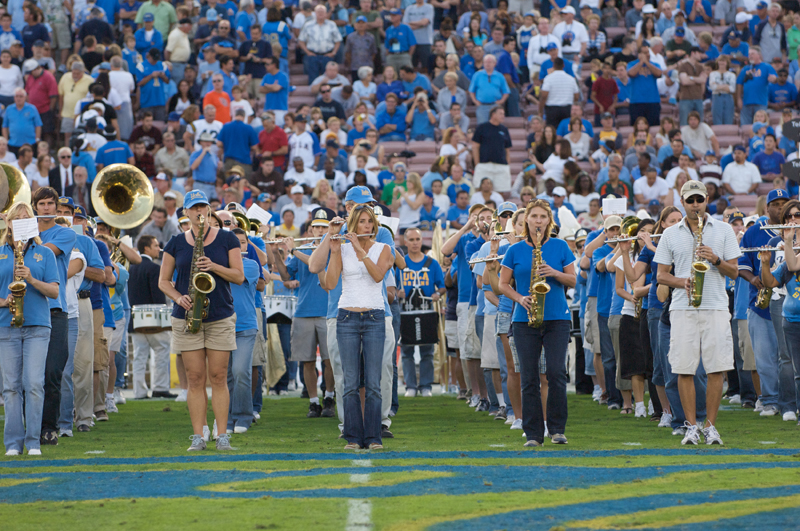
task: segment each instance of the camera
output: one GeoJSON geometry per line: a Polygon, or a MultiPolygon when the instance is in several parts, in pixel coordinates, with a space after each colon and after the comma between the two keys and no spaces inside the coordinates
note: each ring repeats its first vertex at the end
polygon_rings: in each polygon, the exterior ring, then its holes
{"type": "Polygon", "coordinates": [[[572,41],[572,39],[571,37],[567,37],[562,40],[562,45],[563,47],[567,47],[571,45],[572,41]]]}
{"type": "Polygon", "coordinates": [[[747,70],[745,73],[745,80],[746,82],[751,81],[755,78],[754,77],[752,70],[747,70]]]}

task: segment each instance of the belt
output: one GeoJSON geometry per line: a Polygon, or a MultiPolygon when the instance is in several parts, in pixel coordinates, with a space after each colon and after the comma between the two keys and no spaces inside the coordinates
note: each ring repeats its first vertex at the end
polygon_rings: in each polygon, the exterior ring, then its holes
{"type": "Polygon", "coordinates": [[[80,299],[86,299],[90,297],[92,295],[91,294],[90,290],[83,290],[78,293],[79,300],[80,299]]]}

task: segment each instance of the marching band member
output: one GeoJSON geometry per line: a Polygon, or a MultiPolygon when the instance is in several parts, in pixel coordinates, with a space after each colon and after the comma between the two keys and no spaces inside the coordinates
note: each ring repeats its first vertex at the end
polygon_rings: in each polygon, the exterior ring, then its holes
{"type": "Polygon", "coordinates": [[[574,257],[566,241],[550,238],[555,225],[552,212],[547,200],[533,200],[525,209],[525,224],[522,235],[526,239],[508,247],[503,259],[499,285],[502,292],[516,303],[513,316],[513,331],[521,368],[523,426],[527,440],[525,446],[542,446],[545,430],[539,386],[539,359],[543,348],[545,353],[547,376],[550,388],[547,401],[548,426],[553,444],[566,444],[565,431],[567,416],[566,375],[565,361],[571,323],[565,288],[575,287],[574,257]],[[537,307],[542,325],[537,327],[529,326],[532,301],[530,287],[538,276],[550,287],[544,298],[544,308],[537,307]],[[516,287],[510,286],[513,277],[516,287]],[[537,260],[537,253],[541,253],[541,260],[537,260]]]}
{"type": "MultiPolygon", "coordinates": [[[[41,455],[40,437],[43,427],[43,409],[45,405],[45,380],[53,375],[45,370],[49,352],[48,344],[51,340],[51,314],[48,299],[56,301],[60,296],[59,284],[61,280],[55,255],[38,237],[28,241],[22,249],[23,263],[18,265],[14,250],[19,248],[13,238],[13,220],[33,218],[33,211],[28,204],[18,203],[10,208],[6,217],[8,226],[0,235],[0,343],[0,364],[2,371],[5,414],[4,441],[7,456],[19,456],[26,446],[29,455],[41,455]],[[23,300],[23,313],[24,321],[21,327],[13,327],[10,307],[16,304],[8,286],[19,279],[27,284],[23,300]]],[[[54,437],[58,410],[49,406],[52,424],[47,426],[54,437]]],[[[42,201],[48,203],[53,198],[48,198],[42,201]]],[[[66,348],[66,336],[62,346],[66,348]]]]}
{"type": "MultiPolygon", "coordinates": [[[[347,223],[348,231],[344,237],[350,245],[342,245],[342,240],[329,238],[337,233],[338,224],[331,223],[328,235],[331,257],[326,276],[326,285],[335,285],[342,279],[342,291],[339,300],[339,314],[337,318],[337,338],[342,365],[344,381],[344,437],[348,442],[344,449],[382,449],[381,426],[381,377],[386,329],[384,308],[385,300],[382,290],[383,280],[394,260],[388,245],[374,241],[380,225],[370,205],[363,204],[351,210],[347,223]],[[366,392],[363,413],[359,391],[362,375],[366,392]]],[[[340,217],[332,221],[341,221],[340,217]]]]}
{"type": "Polygon", "coordinates": [[[615,262],[621,253],[619,245],[611,242],[613,252],[609,253],[598,267],[606,281],[607,292],[611,302],[608,311],[608,329],[614,353],[615,375],[615,385],[622,397],[622,403],[620,414],[633,414],[632,401],[632,388],[631,381],[622,378],[621,369],[620,329],[624,299],[618,295],[615,288],[616,276],[615,262]]]}
{"type": "MultiPolygon", "coordinates": [[[[184,196],[184,211],[190,219],[192,226],[188,232],[173,237],[164,249],[158,287],[174,302],[172,321],[174,350],[181,352],[189,381],[188,404],[193,430],[192,443],[188,451],[198,451],[207,448],[203,436],[203,427],[206,421],[208,398],[206,392],[206,362],[212,387],[212,406],[218,426],[227,426],[229,399],[227,384],[227,370],[231,350],[236,348],[235,317],[230,283],[239,284],[245,282],[240,242],[235,234],[205,225],[202,237],[202,254],[196,257],[195,249],[199,247],[195,239],[199,233],[201,220],[210,217],[209,202],[204,192],[194,189],[184,196]],[[206,295],[208,302],[207,315],[203,320],[196,335],[187,330],[186,312],[192,309],[194,301],[188,294],[194,268],[201,272],[210,274],[216,283],[215,289],[206,295]],[[174,287],[171,281],[176,270],[177,275],[174,287]]],[[[216,442],[216,450],[231,450],[229,433],[220,433],[216,442]]]]}
{"type": "Polygon", "coordinates": [[[681,189],[681,201],[687,214],[681,222],[665,230],[657,248],[654,259],[658,266],[657,280],[660,284],[675,288],[670,305],[670,324],[678,333],[671,334],[669,356],[672,372],[678,375],[678,389],[686,420],[686,433],[681,444],[699,444],[701,427],[697,425],[694,377],[701,359],[708,378],[706,397],[706,421],[701,429],[707,445],[723,443],[715,426],[719,405],[721,400],[724,373],[733,368],[733,348],[727,297],[724,277],[736,278],[738,274],[738,259],[742,255],[731,226],[706,215],[706,187],[698,181],[688,181],[681,189]],[[708,268],[702,282],[693,282],[692,264],[699,259],[706,262],[708,268]],[[698,308],[690,304],[691,289],[699,283],[702,288],[702,299],[698,308]],[[703,217],[702,233],[698,233],[699,221],[703,217]],[[669,272],[674,264],[674,273],[669,272]]]}

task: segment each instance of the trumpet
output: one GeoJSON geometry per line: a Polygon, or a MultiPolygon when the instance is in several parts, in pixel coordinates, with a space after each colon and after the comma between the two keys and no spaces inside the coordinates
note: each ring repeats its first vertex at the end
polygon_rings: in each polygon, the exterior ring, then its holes
{"type": "MultiPolygon", "coordinates": [[[[333,240],[339,240],[344,239],[346,238],[346,234],[337,234],[339,235],[334,235],[330,237],[332,241],[333,240]]],[[[376,233],[373,233],[369,234],[358,234],[357,237],[359,238],[376,236],[376,233]]]]}
{"type": "Polygon", "coordinates": [[[776,225],[764,225],[759,228],[762,230],[773,230],[777,231],[789,229],[800,229],[800,225],[790,224],[780,224],[776,225]]]}
{"type": "MultiPolygon", "coordinates": [[[[637,236],[624,237],[620,238],[608,239],[606,243],[615,243],[629,241],[635,241],[639,240],[638,234],[637,236]]],[[[655,240],[659,238],[664,234],[653,234],[655,235],[650,235],[651,239],[655,240]]]]}
{"type": "MultiPolygon", "coordinates": [[[[764,247],[759,247],[741,248],[740,251],[744,253],[755,252],[770,252],[783,251],[787,249],[776,246],[770,247],[766,246],[764,247]]],[[[792,250],[800,250],[800,247],[793,247],[792,250]]]]}
{"type": "Polygon", "coordinates": [[[483,263],[500,260],[505,256],[503,255],[498,255],[500,256],[489,257],[479,258],[472,260],[471,260],[467,263],[470,265],[475,265],[473,264],[483,263]]]}

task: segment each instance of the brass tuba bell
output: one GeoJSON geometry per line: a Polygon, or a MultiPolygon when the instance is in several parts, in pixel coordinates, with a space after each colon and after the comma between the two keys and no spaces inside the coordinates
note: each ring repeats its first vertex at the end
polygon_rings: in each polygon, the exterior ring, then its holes
{"type": "Polygon", "coordinates": [[[101,219],[111,227],[115,229],[130,229],[136,227],[149,218],[154,204],[154,193],[150,180],[143,171],[133,165],[125,164],[113,164],[102,169],[97,175],[92,185],[91,196],[92,205],[101,219]]]}
{"type": "MultiPolygon", "coordinates": [[[[0,174],[0,213],[6,213],[14,203],[20,203],[31,204],[31,189],[26,176],[22,171],[17,168],[6,163],[0,163],[0,167],[3,171],[0,174]]],[[[5,220],[0,219],[0,230],[5,229],[7,225],[5,220]]]]}

